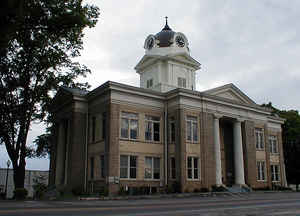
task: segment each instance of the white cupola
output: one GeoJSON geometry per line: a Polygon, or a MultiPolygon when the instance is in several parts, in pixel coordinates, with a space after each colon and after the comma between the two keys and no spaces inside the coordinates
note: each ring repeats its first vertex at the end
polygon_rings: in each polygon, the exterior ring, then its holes
{"type": "Polygon", "coordinates": [[[155,35],[149,35],[146,39],[144,43],[145,54],[135,68],[136,72],[140,75],[140,87],[155,90],[162,92],[166,92],[176,88],[184,88],[194,90],[196,86],[195,77],[195,71],[200,69],[200,63],[198,62],[190,56],[189,44],[185,35],[180,32],[174,32],[168,25],[167,16],[164,28],[160,32],[155,35]]]}

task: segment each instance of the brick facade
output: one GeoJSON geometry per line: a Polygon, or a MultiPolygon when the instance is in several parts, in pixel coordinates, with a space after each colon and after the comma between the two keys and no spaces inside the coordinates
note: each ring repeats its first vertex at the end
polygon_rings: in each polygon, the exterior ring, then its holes
{"type": "MultiPolygon", "coordinates": [[[[60,182],[55,181],[57,173],[64,170],[67,179],[65,183],[69,189],[76,187],[82,187],[91,192],[96,192],[106,188],[112,196],[119,193],[120,188],[145,187],[161,188],[166,186],[165,182],[170,186],[176,182],[180,185],[180,191],[189,192],[205,188],[209,189],[216,184],[216,165],[214,135],[214,111],[203,105],[203,99],[189,99],[193,106],[184,104],[181,99],[180,92],[166,100],[165,95],[151,92],[151,95],[137,88],[131,93],[124,92],[118,98],[119,90],[114,93],[104,89],[109,88],[109,84],[104,84],[97,95],[81,96],[89,101],[84,105],[79,104],[75,110],[73,106],[67,105],[62,110],[56,114],[58,124],[67,117],[69,126],[66,147],[62,148],[63,135],[59,134],[63,130],[56,129],[56,148],[52,148],[50,167],[50,183],[59,186],[60,182]],[[136,139],[125,139],[121,137],[121,112],[137,113],[138,119],[138,135],[136,139]],[[120,155],[132,155],[137,157],[136,179],[120,179],[120,155]],[[159,141],[150,141],[145,139],[145,121],[147,115],[159,117],[159,141]],[[155,157],[160,159],[160,179],[145,179],[146,157],[155,157]],[[187,141],[187,115],[197,118],[197,142],[187,141]],[[198,158],[199,179],[188,179],[187,157],[198,158]],[[164,111],[166,107],[168,111],[168,119],[174,118],[175,124],[175,143],[170,142],[170,132],[169,123],[166,131],[164,119],[164,111]],[[175,157],[176,179],[171,179],[171,168],[170,163],[171,157],[175,157]],[[103,170],[100,159],[102,154],[105,160],[103,170]],[[67,159],[60,158],[64,153],[59,151],[65,151],[67,159]],[[165,145],[167,145],[167,160],[165,160],[165,145]],[[169,174],[166,182],[165,180],[165,171],[169,174]],[[88,109],[88,125],[87,124],[87,111],[83,111],[88,109]],[[94,116],[95,126],[91,123],[94,116]],[[93,157],[94,165],[90,164],[93,157]],[[88,136],[85,134],[88,126],[88,136]],[[167,143],[164,136],[168,136],[167,143]],[[135,99],[130,100],[133,94],[135,99]],[[104,178],[101,172],[105,172],[104,178]]],[[[245,183],[249,186],[255,188],[272,186],[270,166],[277,157],[269,153],[269,134],[275,134],[278,140],[278,164],[280,165],[280,185],[285,183],[283,172],[284,168],[282,149],[281,130],[275,123],[276,129],[269,127],[267,120],[263,121],[248,118],[242,122],[242,146],[243,150],[245,183]],[[258,151],[255,146],[255,127],[263,128],[265,148],[258,151]],[[266,181],[257,181],[257,160],[264,160],[266,164],[266,181]]],[[[222,177],[223,183],[230,185],[234,183],[229,174],[234,175],[233,147],[233,124],[236,118],[240,117],[223,113],[220,118],[220,134],[222,177]]],[[[194,95],[193,91],[184,93],[194,95]]],[[[128,86],[123,89],[131,90],[128,86]]]]}

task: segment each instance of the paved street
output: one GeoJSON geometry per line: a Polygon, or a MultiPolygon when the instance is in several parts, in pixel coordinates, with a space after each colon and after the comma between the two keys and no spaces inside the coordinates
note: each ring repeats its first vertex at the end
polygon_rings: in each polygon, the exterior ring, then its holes
{"type": "Polygon", "coordinates": [[[253,193],[249,194],[228,196],[223,195],[215,197],[200,197],[178,198],[145,199],[141,200],[121,200],[99,201],[27,201],[23,202],[5,201],[0,201],[0,215],[12,216],[13,215],[49,215],[53,216],[60,215],[73,215],[94,216],[98,215],[131,216],[171,216],[200,215],[211,216],[242,215],[249,216],[264,215],[275,216],[286,215],[300,216],[300,193],[253,193]]]}

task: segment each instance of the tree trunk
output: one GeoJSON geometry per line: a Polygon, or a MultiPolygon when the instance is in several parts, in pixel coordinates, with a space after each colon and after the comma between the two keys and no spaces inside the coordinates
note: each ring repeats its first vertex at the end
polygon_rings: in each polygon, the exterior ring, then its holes
{"type": "Polygon", "coordinates": [[[18,165],[15,167],[14,168],[14,183],[15,189],[18,188],[24,188],[25,176],[25,160],[22,164],[22,162],[18,165]]]}

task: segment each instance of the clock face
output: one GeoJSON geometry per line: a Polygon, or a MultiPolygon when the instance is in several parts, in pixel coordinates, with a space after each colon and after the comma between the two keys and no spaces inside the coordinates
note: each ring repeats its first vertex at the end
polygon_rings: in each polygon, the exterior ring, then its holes
{"type": "Polygon", "coordinates": [[[147,42],[147,49],[151,49],[154,45],[154,39],[153,38],[149,38],[149,40],[147,42]]]}
{"type": "Polygon", "coordinates": [[[185,41],[183,37],[181,36],[177,36],[175,40],[177,45],[180,47],[184,47],[185,43],[185,41]]]}

